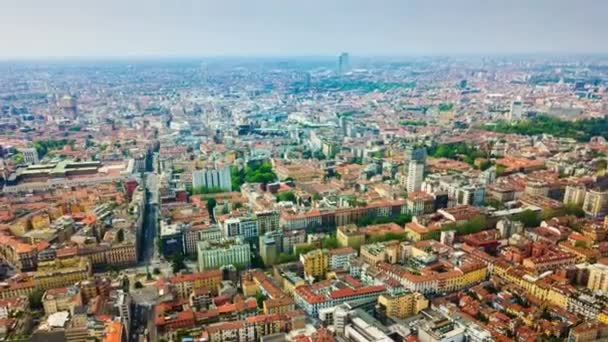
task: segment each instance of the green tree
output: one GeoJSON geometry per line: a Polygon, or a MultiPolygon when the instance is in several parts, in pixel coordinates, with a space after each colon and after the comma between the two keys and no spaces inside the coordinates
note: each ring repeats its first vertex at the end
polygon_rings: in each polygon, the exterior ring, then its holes
{"type": "Polygon", "coordinates": [[[298,255],[294,254],[280,253],[277,259],[277,263],[280,264],[293,262],[298,260],[299,259],[298,255]]]}
{"type": "Polygon", "coordinates": [[[29,306],[31,310],[41,310],[43,307],[42,302],[42,298],[44,294],[43,290],[39,288],[35,288],[28,296],[29,306]]]}
{"type": "Polygon", "coordinates": [[[537,227],[540,225],[541,221],[540,216],[535,212],[531,210],[526,210],[521,213],[514,215],[514,219],[517,221],[521,221],[525,227],[529,228],[533,227],[537,227]]]}
{"type": "Polygon", "coordinates": [[[172,255],[171,260],[171,264],[173,272],[173,273],[177,273],[182,270],[186,268],[184,255],[181,253],[176,253],[172,255]]]}
{"type": "Polygon", "coordinates": [[[208,211],[212,218],[213,216],[213,210],[217,204],[217,202],[214,198],[210,197],[205,198],[204,199],[206,202],[206,206],[208,211]]]}
{"type": "Polygon", "coordinates": [[[296,201],[296,197],[294,193],[291,191],[284,191],[286,192],[281,192],[276,195],[277,202],[288,201],[294,202],[296,201]]]}
{"type": "Polygon", "coordinates": [[[260,290],[258,293],[257,291],[256,298],[257,304],[259,308],[263,308],[263,304],[266,299],[266,297],[260,290]]]}
{"type": "Polygon", "coordinates": [[[119,229],[117,233],[117,237],[116,237],[118,242],[123,242],[124,240],[124,231],[123,229],[119,229]]]}
{"type": "Polygon", "coordinates": [[[327,236],[326,235],[322,241],[322,248],[331,249],[338,248],[338,243],[337,238],[334,234],[327,236]]]}
{"type": "Polygon", "coordinates": [[[567,204],[564,209],[565,214],[567,215],[571,215],[581,218],[585,217],[585,213],[583,209],[579,206],[577,206],[573,204],[567,204]]]}

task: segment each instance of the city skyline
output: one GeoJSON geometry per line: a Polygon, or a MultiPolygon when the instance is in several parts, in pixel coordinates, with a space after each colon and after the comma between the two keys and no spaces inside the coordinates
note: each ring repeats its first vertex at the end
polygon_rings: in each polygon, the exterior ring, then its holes
{"type": "Polygon", "coordinates": [[[334,56],[343,51],[362,56],[395,56],[505,54],[604,54],[608,50],[597,42],[608,33],[608,24],[602,20],[602,13],[608,12],[608,4],[595,1],[537,1],[533,3],[518,1],[504,3],[470,0],[457,2],[443,1],[432,3],[421,1],[385,1],[382,6],[370,1],[335,1],[328,5],[316,0],[303,3],[229,1],[218,3],[207,1],[180,1],[155,7],[143,1],[90,3],[85,7],[72,0],[58,0],[51,4],[40,1],[8,1],[0,16],[0,38],[4,43],[0,59],[63,57],[180,57],[213,56],[334,56]]]}

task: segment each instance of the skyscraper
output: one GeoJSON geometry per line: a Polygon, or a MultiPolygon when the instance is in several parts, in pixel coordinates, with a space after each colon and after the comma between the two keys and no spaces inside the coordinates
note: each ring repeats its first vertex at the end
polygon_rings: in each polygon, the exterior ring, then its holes
{"type": "Polygon", "coordinates": [[[523,112],[523,103],[520,101],[513,101],[510,108],[508,120],[517,120],[521,119],[523,112]]]}
{"type": "Polygon", "coordinates": [[[349,54],[345,52],[344,52],[340,54],[338,61],[338,72],[339,74],[343,74],[349,70],[349,54]]]}
{"type": "Polygon", "coordinates": [[[425,147],[421,147],[407,146],[405,150],[405,162],[408,163],[412,161],[415,161],[424,164],[426,164],[427,152],[425,147]]]}
{"type": "Polygon", "coordinates": [[[420,191],[424,175],[424,164],[420,162],[416,161],[410,161],[409,163],[408,170],[407,183],[406,185],[408,194],[409,193],[417,191],[420,191]]]}

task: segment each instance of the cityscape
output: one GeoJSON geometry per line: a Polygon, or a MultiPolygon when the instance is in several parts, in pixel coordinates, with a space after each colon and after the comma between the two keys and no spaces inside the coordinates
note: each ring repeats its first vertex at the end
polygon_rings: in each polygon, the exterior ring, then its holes
{"type": "MultiPolygon", "coordinates": [[[[587,48],[602,45],[596,35],[608,32],[607,24],[590,22],[572,29],[589,31],[578,43],[565,28],[538,50],[520,51],[523,46],[506,40],[497,42],[512,54],[488,45],[488,53],[401,53],[406,43],[374,36],[375,46],[361,33],[361,49],[347,40],[342,48],[333,33],[318,37],[320,47],[331,41],[335,50],[313,50],[314,39],[302,39],[303,51],[233,53],[232,45],[225,45],[226,55],[166,48],[161,54],[148,53],[146,42],[132,41],[133,50],[117,50],[94,57],[75,33],[69,49],[82,47],[81,53],[9,41],[0,56],[0,341],[135,342],[261,341],[270,342],[465,342],[608,341],[608,53],[587,48]]],[[[235,31],[249,36],[237,17],[193,16],[202,20],[233,20],[235,31]]],[[[486,44],[481,32],[471,34],[462,51],[486,44]]],[[[295,4],[290,18],[276,8],[277,22],[293,20],[300,25],[295,4]]],[[[375,9],[390,19],[406,7],[375,9]]],[[[592,19],[607,6],[582,8],[592,19]]],[[[541,1],[547,6],[529,15],[549,16],[551,2],[541,1]]],[[[99,48],[119,49],[100,36],[99,48]]],[[[264,48],[278,37],[268,32],[264,48]]],[[[353,0],[352,15],[364,5],[353,0]]],[[[489,28],[508,35],[509,27],[489,28]]],[[[439,25],[437,32],[448,35],[449,28],[439,25]]],[[[99,33],[116,29],[98,25],[99,33]]],[[[218,40],[208,46],[220,50],[218,40]]],[[[504,14],[488,7],[496,17],[504,14]]]]}

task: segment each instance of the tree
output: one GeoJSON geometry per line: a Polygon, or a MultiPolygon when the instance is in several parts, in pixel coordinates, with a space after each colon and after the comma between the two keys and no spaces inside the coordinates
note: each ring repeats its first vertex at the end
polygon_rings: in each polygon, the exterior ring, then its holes
{"type": "Polygon", "coordinates": [[[118,242],[123,242],[124,240],[124,231],[123,229],[119,229],[117,233],[117,237],[116,237],[118,242]]]}
{"type": "Polygon", "coordinates": [[[281,192],[276,195],[277,202],[288,201],[294,202],[296,201],[296,197],[294,193],[291,191],[284,191],[286,192],[281,192]]]}
{"type": "Polygon", "coordinates": [[[210,197],[206,197],[208,198],[204,198],[206,202],[206,206],[208,211],[211,216],[212,218],[213,216],[213,210],[217,204],[217,202],[214,198],[210,197]]]}
{"type": "Polygon", "coordinates": [[[579,206],[572,204],[568,204],[566,205],[565,206],[564,211],[566,215],[571,215],[581,218],[585,217],[585,213],[583,209],[579,206]]]}
{"type": "Polygon", "coordinates": [[[501,176],[505,174],[507,169],[507,167],[501,164],[496,164],[496,174],[497,176],[501,176]]]}
{"type": "Polygon", "coordinates": [[[256,298],[257,304],[259,308],[263,308],[263,303],[265,299],[266,301],[266,297],[260,290],[258,293],[257,291],[256,298]]]}
{"type": "Polygon", "coordinates": [[[541,220],[546,221],[544,220],[548,220],[554,217],[555,217],[555,211],[551,209],[543,209],[541,212],[541,220]]]}
{"type": "Polygon", "coordinates": [[[535,212],[531,210],[526,210],[521,213],[514,215],[514,219],[517,221],[521,221],[523,223],[524,227],[530,228],[539,226],[541,222],[539,215],[535,212]]]}
{"type": "Polygon", "coordinates": [[[280,264],[293,262],[298,260],[298,255],[294,254],[280,253],[277,260],[277,263],[280,264]]]}
{"type": "Polygon", "coordinates": [[[171,258],[171,262],[173,273],[177,273],[182,270],[186,268],[184,255],[181,253],[174,253],[171,258]]]}
{"type": "Polygon", "coordinates": [[[334,235],[330,235],[325,237],[324,238],[322,241],[322,248],[331,249],[338,248],[338,244],[337,237],[334,235]]]}
{"type": "Polygon", "coordinates": [[[42,302],[42,298],[44,294],[43,290],[39,288],[35,288],[28,296],[29,306],[31,310],[39,310],[43,308],[42,302]]]}

